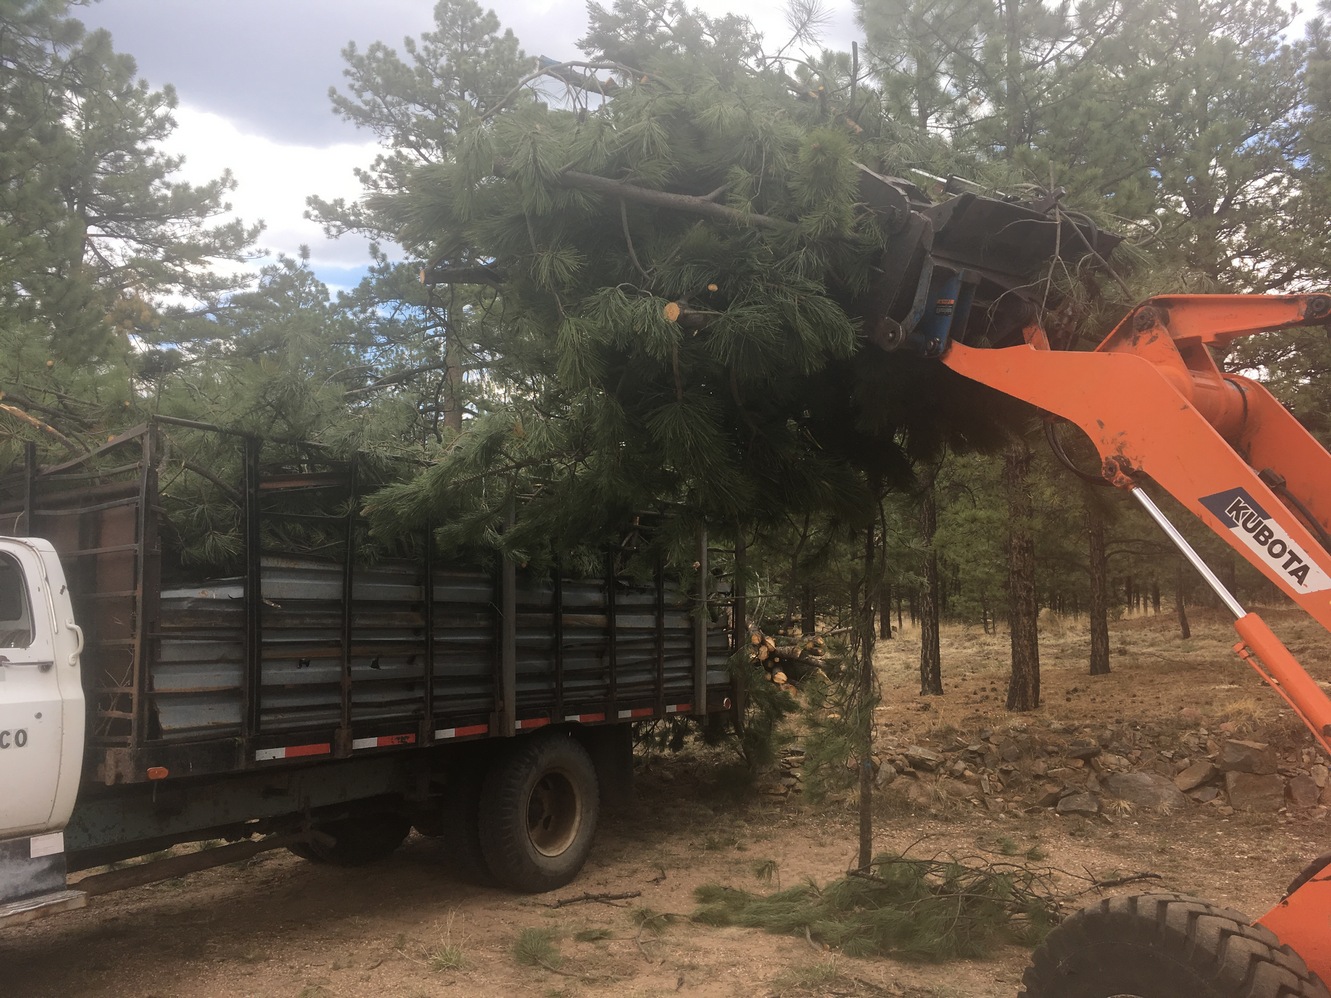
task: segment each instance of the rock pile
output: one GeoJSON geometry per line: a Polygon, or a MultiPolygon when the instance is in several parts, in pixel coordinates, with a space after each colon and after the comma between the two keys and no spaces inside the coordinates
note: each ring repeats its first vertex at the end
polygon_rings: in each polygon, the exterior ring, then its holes
{"type": "Polygon", "coordinates": [[[981,728],[972,739],[953,734],[930,738],[931,745],[900,741],[881,731],[874,760],[878,787],[890,786],[918,805],[945,800],[966,801],[993,811],[1050,809],[1061,815],[1127,814],[1136,808],[1165,812],[1205,804],[1223,813],[1331,810],[1331,769],[1311,747],[1287,749],[1282,755],[1272,743],[1238,738],[1222,724],[1216,732],[1201,727],[1180,733],[1144,726],[1118,724],[1096,731],[1055,723],[1047,728],[1015,726],[1006,732],[981,728]]]}

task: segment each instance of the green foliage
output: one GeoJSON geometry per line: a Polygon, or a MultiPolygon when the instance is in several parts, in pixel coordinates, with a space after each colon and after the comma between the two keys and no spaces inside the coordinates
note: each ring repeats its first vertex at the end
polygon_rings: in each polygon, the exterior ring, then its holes
{"type": "Polygon", "coordinates": [[[754,927],[777,934],[803,935],[856,957],[881,956],[921,961],[985,957],[1007,942],[1034,945],[1056,921],[1057,901],[1045,890],[1039,874],[1018,866],[973,866],[952,861],[915,859],[884,853],[873,860],[869,870],[820,886],[810,882],[765,896],[709,884],[694,891],[700,906],[693,919],[706,924],[754,927]]]}
{"type": "Polygon", "coordinates": [[[561,934],[555,929],[548,927],[530,927],[522,930],[515,941],[513,949],[514,956],[518,963],[525,966],[539,966],[548,969],[557,969],[564,960],[557,944],[561,934]]]}
{"type": "MultiPolygon", "coordinates": [[[[863,757],[865,750],[865,732],[870,730],[875,699],[865,702],[860,690],[860,678],[857,667],[840,670],[831,678],[815,674],[806,679],[802,687],[803,698],[801,723],[805,731],[803,742],[805,753],[802,768],[804,790],[810,800],[817,802],[832,794],[855,786],[859,778],[855,761],[863,757]]],[[[835,645],[831,653],[839,657],[844,653],[835,645]]]]}
{"type": "Polygon", "coordinates": [[[115,51],[106,32],[89,32],[65,14],[70,5],[59,0],[11,0],[0,8],[0,178],[0,249],[0,379],[10,403],[59,432],[44,432],[71,453],[127,425],[135,397],[129,376],[136,338],[154,330],[159,303],[168,295],[210,305],[245,280],[212,269],[216,261],[242,259],[259,228],[216,221],[234,184],[229,174],[199,187],[172,178],[181,161],[159,151],[174,127],[175,95],[169,88],[155,92],[137,78],[134,60],[115,51]]]}
{"type": "Polygon", "coordinates": [[[782,719],[797,711],[798,705],[788,692],[773,683],[766,681],[760,670],[754,668],[749,662],[747,648],[742,648],[729,660],[730,674],[745,707],[739,733],[738,746],[740,753],[751,770],[757,770],[772,764],[776,758],[780,742],[780,726],[782,719]]]}

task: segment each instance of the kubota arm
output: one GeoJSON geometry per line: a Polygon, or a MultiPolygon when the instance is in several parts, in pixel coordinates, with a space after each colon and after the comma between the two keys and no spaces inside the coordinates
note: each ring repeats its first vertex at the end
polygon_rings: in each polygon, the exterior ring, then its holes
{"type": "MultiPolygon", "coordinates": [[[[1331,700],[1257,615],[1245,612],[1140,490],[1140,479],[1147,475],[1182,503],[1329,631],[1331,619],[1331,456],[1258,382],[1220,371],[1209,348],[1225,348],[1237,337],[1308,325],[1331,325],[1331,294],[1283,296],[1221,295],[1157,297],[1135,308],[1093,352],[1052,351],[1040,327],[1026,329],[1026,345],[988,350],[951,342],[942,360],[950,369],[1077,424],[1091,439],[1103,460],[1103,474],[1114,484],[1131,490],[1199,569],[1236,616],[1237,651],[1293,708],[1324,748],[1331,752],[1331,700]]],[[[1325,866],[1260,919],[1326,980],[1331,980],[1331,935],[1326,926],[1331,907],[1331,878],[1325,866]]]]}

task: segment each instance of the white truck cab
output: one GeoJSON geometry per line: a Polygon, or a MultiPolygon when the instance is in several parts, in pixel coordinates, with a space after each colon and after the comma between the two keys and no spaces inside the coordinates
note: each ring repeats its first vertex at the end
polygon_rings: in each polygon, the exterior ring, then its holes
{"type": "Polygon", "coordinates": [[[84,742],[85,713],[80,671],[83,634],[73,617],[73,608],[62,567],[51,543],[33,538],[0,538],[0,896],[31,899],[15,903],[20,908],[49,903],[64,895],[63,829],[71,816],[79,784],[84,742]]]}

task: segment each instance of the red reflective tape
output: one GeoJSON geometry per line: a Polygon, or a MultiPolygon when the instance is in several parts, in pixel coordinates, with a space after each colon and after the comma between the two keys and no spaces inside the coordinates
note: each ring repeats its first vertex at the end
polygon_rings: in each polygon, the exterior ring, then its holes
{"type": "Polygon", "coordinates": [[[286,746],[285,755],[288,758],[321,755],[331,753],[331,744],[327,743],[320,744],[311,744],[296,746],[286,746]]]}
{"type": "Polygon", "coordinates": [[[654,708],[647,707],[624,710],[618,711],[618,719],[624,719],[648,717],[653,716],[655,712],[654,708]]]}
{"type": "Polygon", "coordinates": [[[685,704],[668,705],[666,708],[666,713],[683,713],[692,712],[693,706],[690,702],[685,704]]]}
{"type": "Polygon", "coordinates": [[[583,713],[585,714],[566,715],[565,721],[584,723],[604,722],[606,718],[605,713],[583,713]]]}
{"type": "Polygon", "coordinates": [[[519,720],[515,723],[518,730],[524,730],[538,728],[550,724],[550,719],[546,717],[534,718],[519,720]]]}

